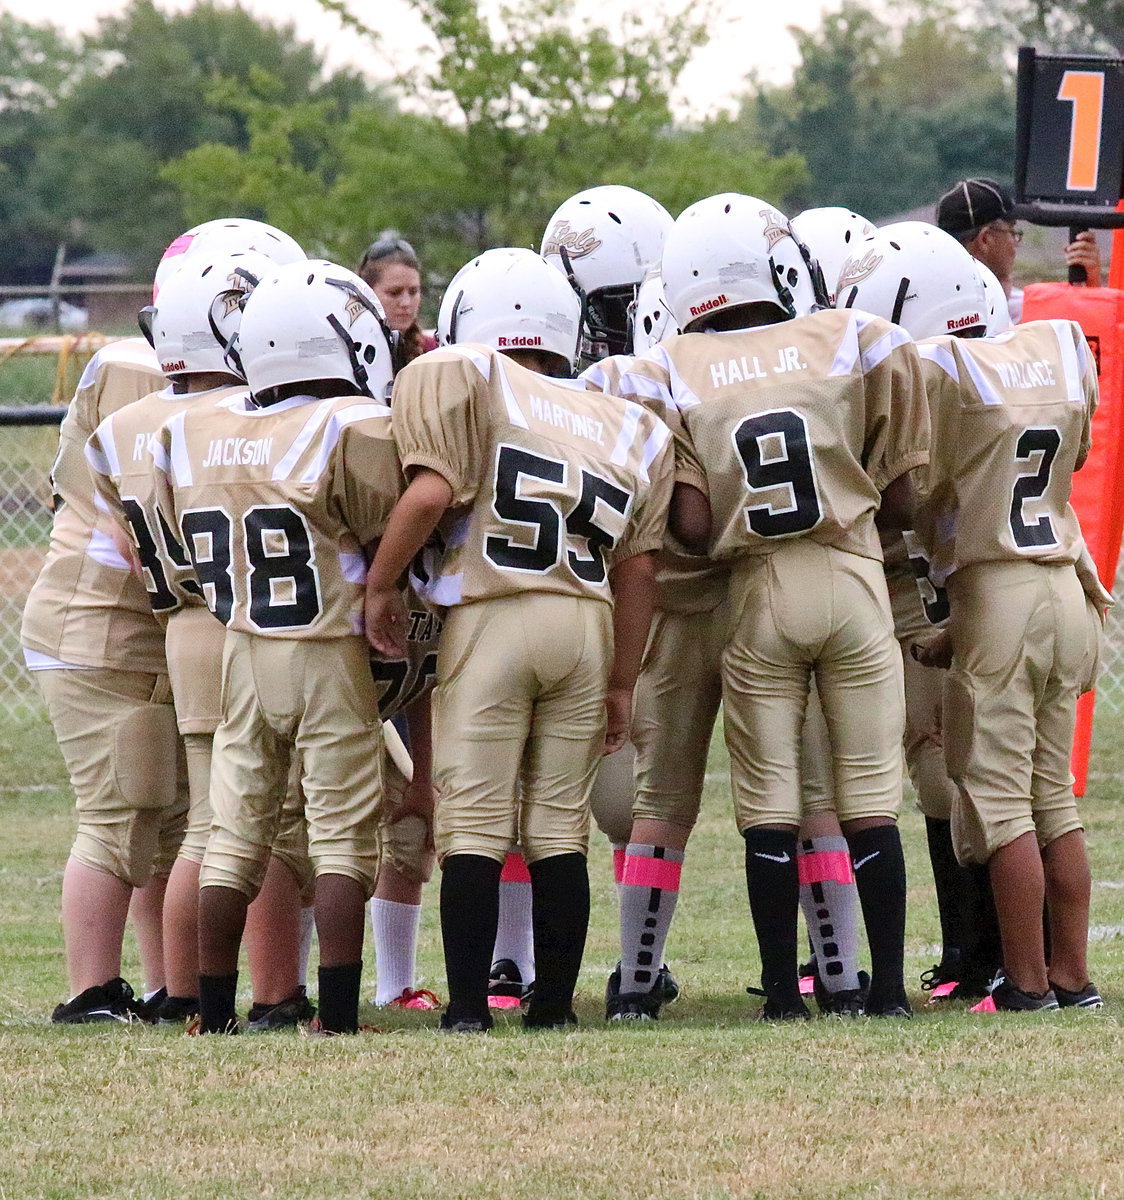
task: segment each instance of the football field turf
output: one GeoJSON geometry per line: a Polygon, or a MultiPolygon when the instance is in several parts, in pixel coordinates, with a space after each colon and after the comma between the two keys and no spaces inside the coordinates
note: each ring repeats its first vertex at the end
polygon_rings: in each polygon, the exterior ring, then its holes
{"type": "MultiPolygon", "coordinates": [[[[475,1200],[720,1200],[728,1198],[1072,1200],[1124,1196],[1124,718],[1102,712],[1084,809],[1094,876],[1090,968],[1108,1002],[1107,1012],[1002,1017],[924,1008],[916,977],[935,960],[938,929],[921,819],[908,803],[902,822],[911,882],[906,971],[917,1013],[913,1022],[819,1021],[778,1027],[753,1020],[759,1001],[743,993],[758,971],[745,898],[741,843],[732,826],[722,747],[713,749],[704,818],[688,850],[681,899],[667,954],[684,994],[655,1025],[606,1026],[601,1019],[604,979],[616,957],[610,858],[604,838],[596,834],[591,861],[595,913],[579,993],[580,1029],[527,1035],[508,1017],[487,1038],[439,1036],[433,1014],[361,1010],[382,1031],[348,1039],[312,1039],[293,1033],[202,1039],[184,1037],[178,1029],[131,1026],[50,1027],[46,1016],[66,994],[58,911],[62,868],[73,830],[69,792],[48,727],[37,719],[0,721],[0,963],[0,1198],[284,1197],[475,1200]]],[[[419,982],[444,995],[433,882],[426,893],[419,982]]],[[[125,975],[140,985],[130,938],[125,975]]]]}

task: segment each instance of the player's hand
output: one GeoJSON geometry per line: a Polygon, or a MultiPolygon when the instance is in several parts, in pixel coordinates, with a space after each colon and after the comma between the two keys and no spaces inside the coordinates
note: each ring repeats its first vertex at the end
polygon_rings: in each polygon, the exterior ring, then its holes
{"type": "Polygon", "coordinates": [[[632,707],[632,689],[617,688],[609,690],[606,697],[607,725],[602,755],[605,756],[616,752],[622,748],[628,740],[631,729],[632,707]]]}
{"type": "Polygon", "coordinates": [[[1086,273],[1086,285],[1091,286],[1100,286],[1102,281],[1101,255],[1093,230],[1084,230],[1077,234],[1076,239],[1065,248],[1065,259],[1067,266],[1082,266],[1086,273]]]}
{"type": "Polygon", "coordinates": [[[377,652],[387,658],[404,658],[408,652],[407,638],[408,613],[402,592],[396,588],[381,590],[367,588],[364,614],[366,635],[369,643],[377,652]]]}
{"type": "Polygon", "coordinates": [[[911,644],[911,656],[923,666],[948,669],[951,665],[953,655],[951,635],[949,631],[945,629],[929,642],[924,644],[915,643],[911,644]]]}
{"type": "Polygon", "coordinates": [[[435,793],[431,783],[420,782],[407,784],[400,801],[396,806],[387,824],[393,825],[409,817],[415,817],[424,822],[426,829],[425,844],[426,850],[433,850],[433,823],[435,807],[435,793]]]}

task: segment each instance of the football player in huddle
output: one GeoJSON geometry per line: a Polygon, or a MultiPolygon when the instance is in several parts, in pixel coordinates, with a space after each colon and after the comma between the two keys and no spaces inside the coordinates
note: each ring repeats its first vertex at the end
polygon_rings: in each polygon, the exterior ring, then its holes
{"type": "Polygon", "coordinates": [[[51,1020],[63,1023],[129,1020],[150,1015],[121,976],[122,939],[132,900],[144,975],[150,992],[158,993],[164,982],[161,912],[163,892],[182,835],[187,809],[187,789],[167,674],[163,631],[153,616],[144,585],[111,537],[109,518],[97,511],[84,449],[88,438],[106,416],[163,386],[165,380],[151,347],[140,337],[108,344],[90,359],[62,424],[59,449],[50,475],[55,511],[47,559],[28,597],[20,635],[26,661],[41,689],[77,802],[78,829],[63,875],[62,920],[71,998],[56,1007],[51,1020]]]}
{"type": "MultiPolygon", "coordinates": [[[[567,279],[581,302],[581,362],[590,364],[632,353],[634,329],[652,326],[659,314],[658,281],[647,289],[643,318],[636,311],[644,279],[658,265],[671,216],[656,200],[633,188],[621,185],[603,185],[582,190],[563,202],[548,221],[542,239],[541,256],[567,279]]],[[[534,975],[530,877],[523,857],[516,848],[508,857],[501,873],[499,918],[489,1002],[494,1007],[513,1007],[528,994],[534,975]]],[[[619,889],[632,820],[634,749],[630,742],[619,752],[602,760],[590,798],[594,819],[612,844],[615,879],[619,889]]],[[[677,990],[667,971],[659,972],[663,993],[673,999],[677,990]]],[[[614,972],[608,990],[616,990],[620,972],[614,972]]]]}
{"type": "MultiPolygon", "coordinates": [[[[950,826],[955,788],[945,767],[943,672],[919,662],[911,651],[915,643],[927,641],[948,623],[948,593],[930,579],[928,558],[914,529],[883,533],[883,554],[897,637],[902,650],[906,693],[905,759],[925,822],[927,843],[936,891],[942,946],[940,961],[922,975],[922,987],[933,995],[931,1000],[977,998],[985,995],[999,964],[999,937],[986,870],[957,863],[950,826]]],[[[842,276],[838,304],[889,318],[919,339],[944,330],[946,321],[959,322],[975,333],[984,318],[1004,323],[1005,302],[1002,292],[988,302],[980,283],[970,279],[970,260],[949,247],[949,238],[924,222],[904,222],[887,226],[859,243],[842,276]],[[912,287],[899,295],[903,278],[909,277],[912,287]]],[[[924,490],[924,470],[916,471],[920,488],[924,490]]]]}
{"type": "MultiPolygon", "coordinates": [[[[259,280],[276,268],[266,255],[250,251],[214,257],[205,253],[208,236],[197,237],[160,288],[155,304],[142,312],[143,325],[169,378],[169,386],[108,416],[98,427],[87,446],[87,459],[100,500],[129,534],[129,554],[136,557],[155,614],[165,627],[165,645],[176,718],[185,747],[190,800],[187,828],[169,878],[164,907],[164,945],[167,995],[155,1013],[159,1021],[182,1021],[198,1012],[198,870],[211,828],[209,788],[212,737],[220,719],[221,660],[225,629],[210,613],[181,546],[158,515],[152,483],[150,438],[170,416],[188,406],[215,404],[245,390],[236,359],[226,359],[246,299],[259,280]]],[[[262,894],[255,903],[248,939],[255,996],[249,1027],[267,1028],[312,1018],[314,1012],[296,983],[301,885],[311,882],[300,807],[293,803],[275,850],[262,894]]],[[[230,237],[230,224],[221,224],[223,241],[230,237]]]]}
{"type": "Polygon", "coordinates": [[[162,516],[187,550],[211,610],[228,628],[223,664],[223,719],[214,737],[211,776],[212,831],[200,870],[200,1032],[234,1032],[238,953],[248,904],[259,891],[277,834],[292,757],[299,752],[320,951],[318,1028],[329,1035],[357,1031],[365,903],[374,887],[382,747],[375,686],[360,629],[365,553],[380,534],[401,487],[385,398],[393,375],[391,336],[374,293],[356,275],[331,263],[305,261],[284,266],[260,283],[245,306],[236,346],[250,390],[215,406],[185,408],[165,422],[154,445],[156,495],[162,516]]]}
{"type": "Polygon", "coordinates": [[[441,916],[450,999],[441,1027],[456,1032],[483,1032],[493,1024],[487,1001],[502,867],[518,831],[531,875],[536,981],[523,1021],[527,1028],[562,1027],[573,1022],[572,999],[587,932],[589,895],[586,861],[590,790],[601,752],[619,750],[627,738],[633,690],[651,615],[654,554],[662,540],[671,485],[670,432],[640,406],[619,403],[567,379],[578,356],[580,301],[561,276],[530,251],[491,250],[465,266],[449,285],[443,306],[450,345],[411,363],[397,378],[393,407],[394,432],[410,485],[396,508],[368,575],[367,633],[377,651],[401,654],[407,619],[397,581],[436,529],[445,549],[427,568],[427,598],[446,609],[434,696],[435,841],[442,867],[441,916]]]}
{"type": "MultiPolygon", "coordinates": [[[[607,988],[606,1017],[612,1020],[652,1020],[669,998],[666,967],[658,970],[678,896],[679,875],[687,841],[698,816],[709,743],[721,699],[721,655],[729,635],[728,565],[684,553],[683,547],[669,540],[658,559],[657,611],[637,690],[632,737],[638,748],[633,827],[624,863],[625,881],[621,889],[621,964],[607,988]]],[[[861,1010],[863,979],[858,970],[858,903],[846,844],[835,816],[830,751],[822,715],[813,688],[802,734],[801,769],[803,812],[798,858],[800,901],[808,924],[818,969],[808,983],[825,1011],[843,1015],[861,1010]]],[[[791,234],[775,245],[773,259],[777,269],[787,274],[801,315],[824,302],[812,256],[791,234]]],[[[642,286],[637,305],[634,337],[640,354],[676,330],[657,274],[642,286]]],[[[584,377],[613,392],[629,360],[609,359],[588,369],[584,377]]]]}
{"type": "Polygon", "coordinates": [[[999,920],[1004,968],[981,1007],[1019,1011],[1102,1006],[1101,996],[1089,979],[1086,959],[1090,874],[1069,768],[1077,695],[1095,682],[1103,605],[1111,600],[1095,576],[1069,499],[1072,477],[1088,454],[1097,387],[1095,366],[1080,327],[1066,320],[1038,321],[987,338],[987,293],[965,250],[940,229],[895,227],[875,238],[883,282],[860,293],[855,303],[892,303],[891,316],[920,337],[935,447],[917,527],[933,584],[947,588],[950,623],[917,654],[927,666],[949,665],[943,713],[946,767],[954,785],[950,831],[960,862],[987,865],[999,920]],[[1051,949],[1046,957],[1042,917],[1046,901],[1051,949]]]}
{"type": "Polygon", "coordinates": [[[802,812],[800,746],[813,673],[831,744],[836,808],[850,851],[872,957],[873,975],[864,1011],[872,1015],[909,1015],[903,984],[905,874],[896,818],[901,796],[902,671],[893,633],[875,524],[907,524],[912,502],[906,473],[927,461],[929,432],[917,354],[908,336],[876,318],[827,310],[800,317],[800,291],[813,288],[813,277],[782,213],[755,198],[725,193],[694,204],[678,218],[665,246],[662,272],[665,295],[683,333],[658,346],[621,376],[621,393],[663,403],[678,426],[673,531],[686,547],[730,564],[731,627],[722,662],[725,726],[738,824],[745,838],[747,887],[761,955],[767,1020],[807,1016],[796,980],[797,834],[802,812]]]}

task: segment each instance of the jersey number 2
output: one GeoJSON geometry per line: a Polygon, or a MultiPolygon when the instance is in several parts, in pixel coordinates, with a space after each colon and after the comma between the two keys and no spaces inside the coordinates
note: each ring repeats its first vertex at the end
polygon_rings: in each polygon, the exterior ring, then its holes
{"type": "Polygon", "coordinates": [[[1050,517],[1044,514],[1029,522],[1024,519],[1024,503],[1042,498],[1049,486],[1051,469],[1061,443],[1061,434],[1054,427],[1032,427],[1024,430],[1016,441],[1015,464],[1028,464],[1028,469],[1019,472],[1013,487],[1010,509],[1010,527],[1015,546],[1024,550],[1057,545],[1057,537],[1050,517]]]}

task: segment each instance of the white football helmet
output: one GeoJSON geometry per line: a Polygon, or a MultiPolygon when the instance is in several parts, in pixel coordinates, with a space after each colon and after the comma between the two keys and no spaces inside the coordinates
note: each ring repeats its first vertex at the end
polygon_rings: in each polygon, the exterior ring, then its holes
{"type": "Polygon", "coordinates": [[[583,322],[589,344],[582,351],[592,361],[616,353],[630,351],[628,311],[648,270],[660,263],[665,238],[674,221],[666,209],[653,198],[633,188],[621,185],[604,185],[583,190],[562,203],[547,223],[543,238],[541,256],[568,279],[584,303],[583,322]]]}
{"type": "Polygon", "coordinates": [[[304,251],[290,236],[274,226],[253,219],[231,218],[212,220],[193,227],[175,239],[165,250],[155,272],[153,294],[154,302],[166,278],[183,262],[184,256],[202,253],[211,258],[245,250],[253,250],[264,255],[278,266],[306,259],[304,251]]]}
{"type": "Polygon", "coordinates": [[[438,316],[437,331],[439,345],[473,341],[499,350],[538,349],[560,357],[571,371],[578,361],[582,303],[562,275],[531,250],[515,248],[490,249],[461,268],[445,290],[438,316]]]}
{"type": "Polygon", "coordinates": [[[641,354],[668,337],[678,332],[675,320],[665,298],[661,276],[658,269],[652,269],[640,285],[632,312],[632,349],[634,354],[641,354]]]}
{"type": "Polygon", "coordinates": [[[137,322],[155,350],[164,375],[171,376],[219,371],[244,377],[239,362],[227,354],[236,335],[246,301],[261,279],[275,271],[274,264],[261,253],[250,251],[211,257],[200,253],[185,259],[165,280],[157,303],[140,310],[137,322]]]}
{"type": "Polygon", "coordinates": [[[913,338],[920,339],[943,334],[982,335],[987,323],[987,304],[982,279],[970,254],[951,235],[926,222],[904,221],[883,227],[860,245],[862,269],[852,274],[845,287],[841,287],[835,305],[840,308],[854,308],[883,317],[903,327],[913,338]]]}
{"type": "Polygon", "coordinates": [[[323,260],[306,260],[274,268],[271,276],[263,280],[247,302],[234,348],[242,362],[249,387],[255,395],[272,388],[308,381],[339,380],[354,384],[358,391],[380,400],[388,398],[395,373],[397,338],[388,327],[382,305],[370,287],[349,269],[323,260]]]}
{"type": "Polygon", "coordinates": [[[992,337],[1010,330],[1013,326],[1007,297],[997,276],[981,260],[973,259],[975,267],[984,285],[987,307],[987,336],[992,337]]]}
{"type": "Polygon", "coordinates": [[[795,234],[807,247],[821,267],[829,303],[834,304],[840,277],[854,258],[857,245],[876,232],[876,227],[864,217],[848,209],[840,207],[820,207],[805,210],[790,221],[795,234]]]}
{"type": "Polygon", "coordinates": [[[662,267],[664,294],[681,330],[705,315],[743,305],[763,303],[778,308],[777,321],[803,315],[827,304],[819,272],[806,247],[795,238],[787,218],[771,204],[757,198],[736,193],[723,193],[694,203],[677,218],[667,238],[662,267]]]}

